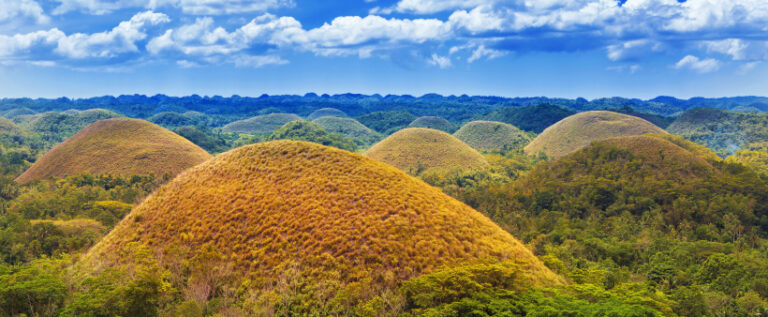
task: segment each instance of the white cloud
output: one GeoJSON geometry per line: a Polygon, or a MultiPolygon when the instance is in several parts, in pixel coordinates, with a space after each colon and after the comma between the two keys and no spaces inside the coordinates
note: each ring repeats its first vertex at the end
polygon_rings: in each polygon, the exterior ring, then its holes
{"type": "Polygon", "coordinates": [[[431,57],[428,61],[429,65],[436,66],[442,69],[448,68],[452,66],[452,63],[450,57],[440,56],[435,53],[433,53],[431,57]]]}
{"type": "Polygon", "coordinates": [[[381,13],[395,11],[407,13],[426,14],[430,14],[443,11],[457,9],[468,9],[494,2],[495,1],[483,0],[400,0],[394,7],[382,10],[381,13]]]}
{"type": "Polygon", "coordinates": [[[474,50],[472,54],[467,61],[470,63],[479,60],[483,58],[489,60],[501,57],[507,54],[507,53],[499,50],[491,49],[485,47],[485,45],[480,45],[474,50]]]}
{"type": "Polygon", "coordinates": [[[258,68],[269,65],[281,65],[288,64],[289,61],[282,59],[280,56],[274,55],[254,56],[246,55],[239,55],[234,57],[234,63],[236,67],[245,67],[258,68]]]}
{"type": "Polygon", "coordinates": [[[673,68],[680,69],[688,69],[693,70],[700,73],[707,73],[715,71],[720,68],[721,64],[718,60],[712,58],[704,59],[702,60],[695,56],[691,55],[687,55],[675,64],[673,68]]]}
{"type": "Polygon", "coordinates": [[[289,7],[294,5],[293,0],[53,0],[61,4],[52,12],[55,14],[64,14],[73,11],[82,11],[90,14],[101,15],[110,13],[117,10],[129,8],[143,8],[152,10],[156,10],[165,7],[172,7],[179,8],[184,14],[203,15],[209,15],[232,14],[256,12],[262,12],[270,9],[282,7],[289,7]]]}
{"type": "Polygon", "coordinates": [[[39,3],[33,0],[0,0],[0,22],[15,20],[24,17],[33,19],[36,23],[41,24],[49,23],[50,19],[47,15],[45,15],[43,10],[39,3]]]}

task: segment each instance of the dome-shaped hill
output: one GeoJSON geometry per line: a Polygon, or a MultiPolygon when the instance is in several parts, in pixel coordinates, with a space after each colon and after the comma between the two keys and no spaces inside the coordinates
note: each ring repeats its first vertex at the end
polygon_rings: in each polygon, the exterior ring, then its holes
{"type": "Polygon", "coordinates": [[[199,124],[197,120],[180,113],[174,112],[161,112],[163,113],[158,113],[148,118],[146,120],[167,128],[176,128],[184,126],[193,126],[199,124]]]}
{"type": "MultiPolygon", "coordinates": [[[[277,281],[288,266],[299,267],[309,278],[333,277],[344,283],[387,274],[398,281],[442,267],[484,259],[506,259],[516,261],[530,272],[533,279],[543,283],[557,282],[558,278],[544,266],[524,245],[481,214],[440,191],[385,164],[368,159],[360,155],[311,143],[283,140],[245,146],[220,155],[179,175],[140,204],[87,254],[83,267],[130,264],[130,253],[122,250],[144,246],[170,267],[194,256],[198,250],[210,248],[223,254],[238,276],[249,276],[268,285],[277,281]]],[[[257,293],[263,285],[251,285],[257,293]]]]}
{"type": "Polygon", "coordinates": [[[87,127],[48,152],[29,169],[15,180],[21,184],[36,180],[82,173],[110,173],[122,175],[153,174],[160,176],[167,173],[176,174],[213,157],[206,151],[175,133],[154,124],[142,120],[122,118],[100,120],[87,127]]]}
{"type": "Polygon", "coordinates": [[[409,173],[417,173],[421,170],[432,168],[448,169],[453,168],[483,168],[488,166],[488,161],[479,153],[471,147],[449,134],[438,130],[421,128],[408,128],[397,132],[371,147],[364,155],[370,158],[389,164],[409,173]]]}
{"type": "Polygon", "coordinates": [[[473,121],[466,124],[453,134],[454,136],[477,150],[508,150],[520,148],[528,144],[533,139],[530,135],[514,126],[502,122],[484,121],[473,121]]]}
{"type": "Polygon", "coordinates": [[[362,142],[363,144],[368,145],[372,144],[380,140],[383,136],[362,124],[356,120],[351,118],[345,118],[333,116],[323,116],[312,121],[323,127],[326,131],[339,133],[345,136],[362,142]]]}
{"type": "Polygon", "coordinates": [[[22,133],[22,132],[21,128],[12,121],[3,117],[0,117],[0,134],[11,135],[18,135],[22,133]]]}
{"type": "Polygon", "coordinates": [[[570,116],[547,128],[529,144],[524,149],[528,155],[535,155],[539,153],[544,153],[550,158],[558,158],[573,152],[595,141],[614,137],[638,135],[650,133],[665,134],[664,130],[641,118],[609,111],[587,111],[570,116]]]}
{"type": "Polygon", "coordinates": [[[438,130],[443,131],[449,133],[453,133],[456,129],[455,125],[447,120],[441,117],[433,116],[423,116],[416,119],[407,126],[410,128],[426,128],[438,130]]]}
{"type": "Polygon", "coordinates": [[[4,112],[1,116],[11,119],[17,116],[24,115],[32,115],[36,114],[36,112],[28,108],[24,107],[19,107],[21,108],[14,108],[4,112]]]}
{"type": "Polygon", "coordinates": [[[316,110],[310,114],[307,118],[311,121],[316,119],[319,118],[328,116],[335,117],[347,117],[348,115],[344,112],[338,109],[334,108],[323,108],[316,110]]]}
{"type": "Polygon", "coordinates": [[[271,113],[273,114],[262,115],[246,119],[233,122],[226,125],[221,130],[225,132],[250,133],[269,133],[291,121],[302,120],[302,118],[294,114],[282,113],[271,113]]]}

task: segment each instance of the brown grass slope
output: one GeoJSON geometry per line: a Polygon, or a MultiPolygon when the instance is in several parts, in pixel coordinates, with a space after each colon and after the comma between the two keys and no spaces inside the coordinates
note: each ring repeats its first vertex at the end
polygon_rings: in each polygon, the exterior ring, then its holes
{"type": "Polygon", "coordinates": [[[453,134],[454,136],[477,150],[509,150],[519,148],[528,144],[532,139],[530,135],[514,126],[503,122],[485,121],[473,121],[466,124],[453,134]]]}
{"type": "Polygon", "coordinates": [[[280,277],[282,269],[289,265],[311,268],[320,275],[327,270],[341,271],[340,281],[349,282],[377,272],[388,272],[401,280],[448,265],[490,259],[514,260],[526,267],[535,281],[550,283],[560,281],[524,245],[478,212],[434,188],[387,165],[349,152],[306,142],[281,140],[245,146],[220,155],[181,174],[148,198],[134,210],[87,255],[86,264],[101,267],[117,263],[130,264],[129,257],[119,251],[142,244],[169,265],[193,256],[198,249],[211,247],[226,255],[238,276],[250,276],[269,285],[280,277]]]}
{"type": "Polygon", "coordinates": [[[36,180],[82,173],[111,173],[121,175],[154,174],[159,176],[166,173],[175,174],[209,159],[211,155],[201,148],[182,137],[166,129],[146,121],[126,118],[117,118],[99,121],[90,125],[54,148],[37,161],[33,166],[15,180],[21,184],[36,180]]]}
{"type": "Polygon", "coordinates": [[[286,123],[303,119],[297,115],[285,113],[271,113],[273,114],[262,115],[246,119],[233,122],[226,125],[221,130],[225,132],[248,133],[270,133],[286,124],[286,123]]]}
{"type": "Polygon", "coordinates": [[[544,153],[550,158],[558,158],[573,152],[588,145],[593,141],[616,137],[638,135],[650,133],[661,134],[667,134],[664,130],[641,118],[609,111],[587,111],[570,116],[547,128],[529,144],[524,149],[528,155],[535,155],[539,153],[544,153]]]}
{"type": "Polygon", "coordinates": [[[451,135],[441,131],[423,128],[407,128],[397,132],[371,147],[364,155],[370,158],[389,164],[409,173],[417,173],[416,171],[433,168],[445,169],[458,168],[483,168],[488,166],[488,160],[471,147],[451,135]]]}

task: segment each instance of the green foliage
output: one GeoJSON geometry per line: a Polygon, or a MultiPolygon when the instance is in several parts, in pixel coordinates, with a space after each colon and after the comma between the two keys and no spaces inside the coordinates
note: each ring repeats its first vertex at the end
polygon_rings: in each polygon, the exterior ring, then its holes
{"type": "Polygon", "coordinates": [[[433,116],[423,116],[416,119],[407,126],[410,128],[426,128],[439,130],[448,133],[452,133],[456,131],[457,127],[452,123],[441,117],[433,116]]]}
{"type": "MultiPolygon", "coordinates": [[[[87,126],[98,121],[111,118],[122,117],[118,114],[104,109],[90,109],[69,114],[67,113],[56,113],[52,112],[35,115],[27,122],[22,122],[20,126],[39,134],[46,143],[51,146],[63,141],[87,126]]],[[[13,119],[15,120],[19,118],[19,117],[13,119]]]]}
{"type": "Polygon", "coordinates": [[[309,121],[299,120],[287,123],[283,126],[273,132],[267,139],[270,140],[285,140],[304,141],[311,142],[342,149],[353,152],[357,150],[357,144],[352,140],[338,133],[329,133],[319,125],[309,121]]]}
{"type": "Polygon", "coordinates": [[[21,315],[32,316],[54,316],[56,311],[63,305],[68,296],[67,287],[64,281],[63,269],[67,262],[67,258],[60,259],[39,259],[27,265],[20,265],[12,266],[0,264],[0,316],[17,316],[21,315]]]}
{"type": "Polygon", "coordinates": [[[480,120],[497,121],[507,123],[526,131],[530,131],[538,134],[551,125],[569,116],[575,114],[575,112],[547,103],[521,107],[508,107],[496,110],[479,117],[480,120]]]}
{"type": "Polygon", "coordinates": [[[216,134],[213,134],[210,129],[204,127],[192,126],[183,126],[175,130],[175,132],[188,140],[204,149],[210,153],[219,153],[224,152],[230,149],[225,138],[220,133],[216,134]]]}
{"type": "Polygon", "coordinates": [[[711,108],[696,108],[685,112],[667,128],[670,132],[684,137],[689,140],[707,146],[723,157],[733,154],[739,150],[748,149],[751,143],[763,142],[768,139],[768,116],[764,113],[756,113],[734,112],[711,108]]]}
{"type": "Polygon", "coordinates": [[[361,147],[368,147],[382,139],[384,136],[377,132],[372,130],[354,119],[328,116],[324,116],[316,119],[313,122],[323,127],[327,131],[333,133],[339,133],[353,140],[361,147]]]}
{"type": "Polygon", "coordinates": [[[377,112],[373,112],[359,116],[356,119],[364,125],[380,133],[387,135],[391,134],[408,126],[412,122],[418,118],[407,111],[379,111],[377,112]]]}
{"type": "Polygon", "coordinates": [[[153,115],[146,120],[164,127],[170,129],[178,128],[184,126],[195,126],[200,124],[203,122],[198,121],[198,118],[175,112],[164,112],[153,115]]]}

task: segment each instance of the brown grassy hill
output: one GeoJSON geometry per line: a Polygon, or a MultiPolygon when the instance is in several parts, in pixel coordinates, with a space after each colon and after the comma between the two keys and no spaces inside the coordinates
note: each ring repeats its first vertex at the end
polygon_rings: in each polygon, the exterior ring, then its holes
{"type": "Polygon", "coordinates": [[[282,113],[271,113],[273,114],[262,115],[246,119],[233,122],[226,125],[221,130],[225,132],[250,133],[270,133],[291,121],[302,120],[302,118],[294,114],[282,113]]]}
{"type": "Polygon", "coordinates": [[[609,111],[587,111],[570,116],[554,124],[546,129],[528,145],[524,149],[527,154],[532,155],[543,153],[550,158],[558,158],[573,152],[589,144],[593,141],[615,137],[637,135],[649,133],[666,134],[664,130],[641,118],[609,111]]]}
{"type": "Polygon", "coordinates": [[[456,126],[452,123],[445,119],[441,117],[433,116],[424,116],[416,119],[407,126],[410,128],[425,128],[434,129],[450,133],[452,133],[456,130],[456,126]]]}
{"type": "Polygon", "coordinates": [[[122,118],[117,118],[99,121],[87,127],[48,152],[29,169],[15,180],[21,184],[36,180],[82,173],[110,173],[122,175],[153,174],[160,176],[166,173],[176,174],[213,157],[206,151],[180,136],[164,128],[142,120],[122,118]]]}
{"type": "Polygon", "coordinates": [[[451,135],[441,131],[422,128],[408,128],[397,132],[371,147],[364,155],[370,158],[389,164],[412,174],[418,174],[419,171],[432,168],[448,169],[457,167],[464,168],[483,168],[488,166],[488,161],[479,153],[471,147],[451,135]]]}
{"type": "Polygon", "coordinates": [[[466,124],[453,134],[454,136],[477,150],[508,150],[520,148],[531,142],[532,138],[529,134],[512,125],[501,122],[485,121],[473,121],[466,124]]]}
{"type": "Polygon", "coordinates": [[[349,152],[306,142],[281,140],[245,146],[226,153],[184,172],[153,194],[137,207],[86,256],[85,267],[95,265],[96,269],[114,264],[131,264],[129,253],[120,251],[144,246],[170,268],[196,255],[199,250],[212,249],[226,256],[227,261],[217,266],[231,265],[236,276],[252,278],[251,288],[256,291],[277,282],[289,267],[302,269],[306,278],[317,278],[316,282],[324,284],[323,292],[333,290],[331,280],[345,283],[367,280],[375,285],[383,275],[397,282],[441,267],[487,259],[505,259],[515,261],[526,268],[533,280],[544,284],[556,282],[560,279],[550,271],[522,244],[483,215],[434,188],[387,165],[349,152]]]}

